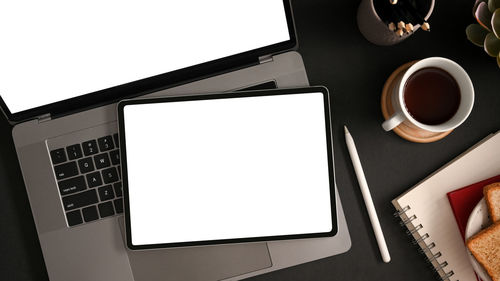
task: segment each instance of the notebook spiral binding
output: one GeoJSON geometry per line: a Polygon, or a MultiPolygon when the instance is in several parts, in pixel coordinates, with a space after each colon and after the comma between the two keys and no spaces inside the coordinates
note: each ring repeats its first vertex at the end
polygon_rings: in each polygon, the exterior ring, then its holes
{"type": "Polygon", "coordinates": [[[424,228],[425,227],[421,224],[416,225],[412,222],[418,217],[415,215],[409,215],[407,212],[411,210],[411,206],[406,206],[401,209],[398,209],[394,214],[394,216],[401,219],[400,225],[407,228],[406,232],[408,236],[412,237],[413,239],[412,243],[419,246],[420,248],[419,252],[426,256],[427,260],[432,266],[435,271],[439,276],[441,280],[446,281],[452,281],[451,277],[455,274],[452,270],[446,271],[445,267],[449,266],[448,265],[448,261],[443,261],[441,262],[437,260],[442,256],[441,251],[436,251],[436,244],[428,239],[432,237],[427,233],[421,233],[424,228]]]}

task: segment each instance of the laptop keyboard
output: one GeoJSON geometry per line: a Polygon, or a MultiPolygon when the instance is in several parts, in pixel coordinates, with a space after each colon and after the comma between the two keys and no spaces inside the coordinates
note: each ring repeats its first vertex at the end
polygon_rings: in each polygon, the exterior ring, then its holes
{"type": "Polygon", "coordinates": [[[67,220],[68,226],[74,226],[123,213],[123,205],[119,145],[118,134],[114,134],[71,145],[50,151],[53,167],[67,220]]]}

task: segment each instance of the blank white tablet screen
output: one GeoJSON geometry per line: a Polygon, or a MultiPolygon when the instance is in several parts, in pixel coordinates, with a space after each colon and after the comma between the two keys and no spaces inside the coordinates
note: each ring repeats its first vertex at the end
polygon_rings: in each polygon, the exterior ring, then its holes
{"type": "Polygon", "coordinates": [[[153,244],[173,243],[328,232],[332,231],[332,220],[330,200],[330,187],[323,93],[306,93],[302,94],[280,95],[126,105],[124,109],[124,122],[129,196],[131,241],[134,246],[153,244]]]}

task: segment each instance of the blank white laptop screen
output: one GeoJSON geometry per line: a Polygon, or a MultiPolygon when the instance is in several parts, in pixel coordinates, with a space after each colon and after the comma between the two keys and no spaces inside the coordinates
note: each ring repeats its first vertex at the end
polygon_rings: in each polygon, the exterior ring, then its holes
{"type": "Polygon", "coordinates": [[[325,115],[325,92],[303,93],[178,101],[130,104],[123,105],[122,135],[125,139],[126,163],[130,223],[129,232],[133,246],[304,234],[332,232],[331,185],[325,115]]]}
{"type": "Polygon", "coordinates": [[[60,0],[30,0],[26,1],[1,1],[0,6],[0,94],[12,114],[21,111],[138,80],[289,40],[289,33],[283,0],[181,0],[177,1],[141,0],[78,0],[74,1],[60,0]]]}

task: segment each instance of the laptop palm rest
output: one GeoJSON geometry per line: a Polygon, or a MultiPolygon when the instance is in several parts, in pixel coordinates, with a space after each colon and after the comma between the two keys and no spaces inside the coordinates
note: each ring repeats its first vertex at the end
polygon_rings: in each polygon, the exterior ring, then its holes
{"type": "MultiPolygon", "coordinates": [[[[230,244],[224,245],[168,249],[166,250],[154,250],[136,251],[126,250],[135,280],[140,281],[146,280],[150,281],[181,280],[219,280],[271,267],[272,265],[267,243],[244,243],[242,244],[230,244]]],[[[125,230],[123,217],[119,217],[118,220],[123,239],[125,239],[125,230]]]]}

